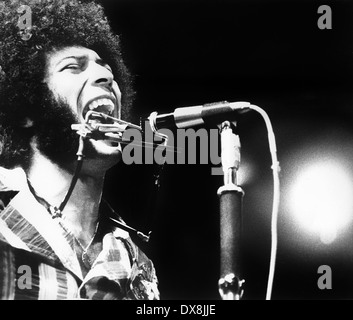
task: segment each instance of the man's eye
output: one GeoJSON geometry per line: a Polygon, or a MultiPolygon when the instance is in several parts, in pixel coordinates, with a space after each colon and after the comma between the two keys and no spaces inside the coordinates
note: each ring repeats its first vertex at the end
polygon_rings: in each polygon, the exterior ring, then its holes
{"type": "Polygon", "coordinates": [[[106,64],[105,66],[108,70],[109,71],[112,73],[113,73],[112,68],[108,65],[106,64]]]}
{"type": "Polygon", "coordinates": [[[80,65],[78,64],[69,64],[65,66],[64,66],[62,70],[67,70],[65,69],[72,70],[78,70],[80,69],[80,65]]]}

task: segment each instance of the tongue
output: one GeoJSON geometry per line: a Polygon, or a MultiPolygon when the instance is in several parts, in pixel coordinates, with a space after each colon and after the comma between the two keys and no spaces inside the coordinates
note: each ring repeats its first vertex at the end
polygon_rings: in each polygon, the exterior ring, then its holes
{"type": "Polygon", "coordinates": [[[103,113],[100,114],[91,114],[88,123],[92,124],[93,123],[111,124],[115,122],[107,117],[105,117],[103,113]]]}
{"type": "MultiPolygon", "coordinates": [[[[90,113],[89,118],[92,119],[101,118],[103,117],[98,114],[103,114],[103,116],[105,119],[104,115],[108,115],[111,114],[114,109],[114,107],[110,105],[100,105],[95,108],[91,110],[86,110],[83,115],[85,120],[87,116],[87,113],[90,113]]],[[[99,120],[102,122],[104,122],[104,120],[99,120]]]]}

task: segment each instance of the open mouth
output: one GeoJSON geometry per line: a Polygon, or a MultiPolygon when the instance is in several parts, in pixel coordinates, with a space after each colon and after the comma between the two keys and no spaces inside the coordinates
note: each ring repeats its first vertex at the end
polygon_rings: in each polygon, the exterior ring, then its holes
{"type": "Polygon", "coordinates": [[[99,98],[92,101],[87,104],[84,109],[82,115],[85,120],[86,124],[88,124],[92,129],[91,138],[97,140],[105,140],[106,138],[105,133],[98,130],[100,124],[113,124],[114,122],[113,117],[115,108],[115,104],[111,98],[102,97],[104,98],[99,98]]]}
{"type": "Polygon", "coordinates": [[[113,123],[112,119],[108,118],[113,116],[115,108],[115,105],[113,101],[109,98],[100,98],[92,101],[87,104],[83,111],[82,115],[88,124],[101,123],[110,124],[108,123],[113,123]],[[109,117],[105,117],[104,115],[108,116],[109,117]],[[88,116],[88,119],[85,118],[88,116]],[[92,112],[89,111],[94,111],[92,112]]]}

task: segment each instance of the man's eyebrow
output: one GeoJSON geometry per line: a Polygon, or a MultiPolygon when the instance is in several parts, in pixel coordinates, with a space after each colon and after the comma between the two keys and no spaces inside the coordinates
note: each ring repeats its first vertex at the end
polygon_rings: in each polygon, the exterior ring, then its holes
{"type": "Polygon", "coordinates": [[[66,56],[61,59],[58,61],[57,61],[56,65],[58,65],[62,62],[68,59],[85,60],[83,59],[88,58],[84,55],[80,56],[66,56]]]}
{"type": "Polygon", "coordinates": [[[99,59],[96,59],[96,63],[97,63],[103,66],[109,66],[109,63],[105,60],[101,58],[97,58],[99,59]]]}
{"type": "MultiPolygon", "coordinates": [[[[67,56],[59,60],[56,64],[57,65],[58,65],[62,62],[68,59],[74,59],[80,61],[87,59],[88,59],[88,56],[86,55],[75,55],[71,56],[67,56]]],[[[101,58],[97,58],[96,60],[95,58],[96,63],[97,63],[104,66],[109,65],[106,60],[105,60],[101,58]]]]}

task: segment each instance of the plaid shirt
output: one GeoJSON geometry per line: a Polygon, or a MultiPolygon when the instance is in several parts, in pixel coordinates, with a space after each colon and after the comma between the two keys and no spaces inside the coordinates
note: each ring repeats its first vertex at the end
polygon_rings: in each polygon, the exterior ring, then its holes
{"type": "Polygon", "coordinates": [[[24,189],[16,195],[0,214],[0,299],[47,299],[51,300],[68,299],[134,299],[159,300],[158,282],[153,263],[132,240],[127,232],[110,225],[107,212],[100,215],[99,233],[101,238],[100,250],[87,274],[83,275],[80,263],[73,248],[72,235],[66,232],[33,197],[29,190],[24,189]]]}

